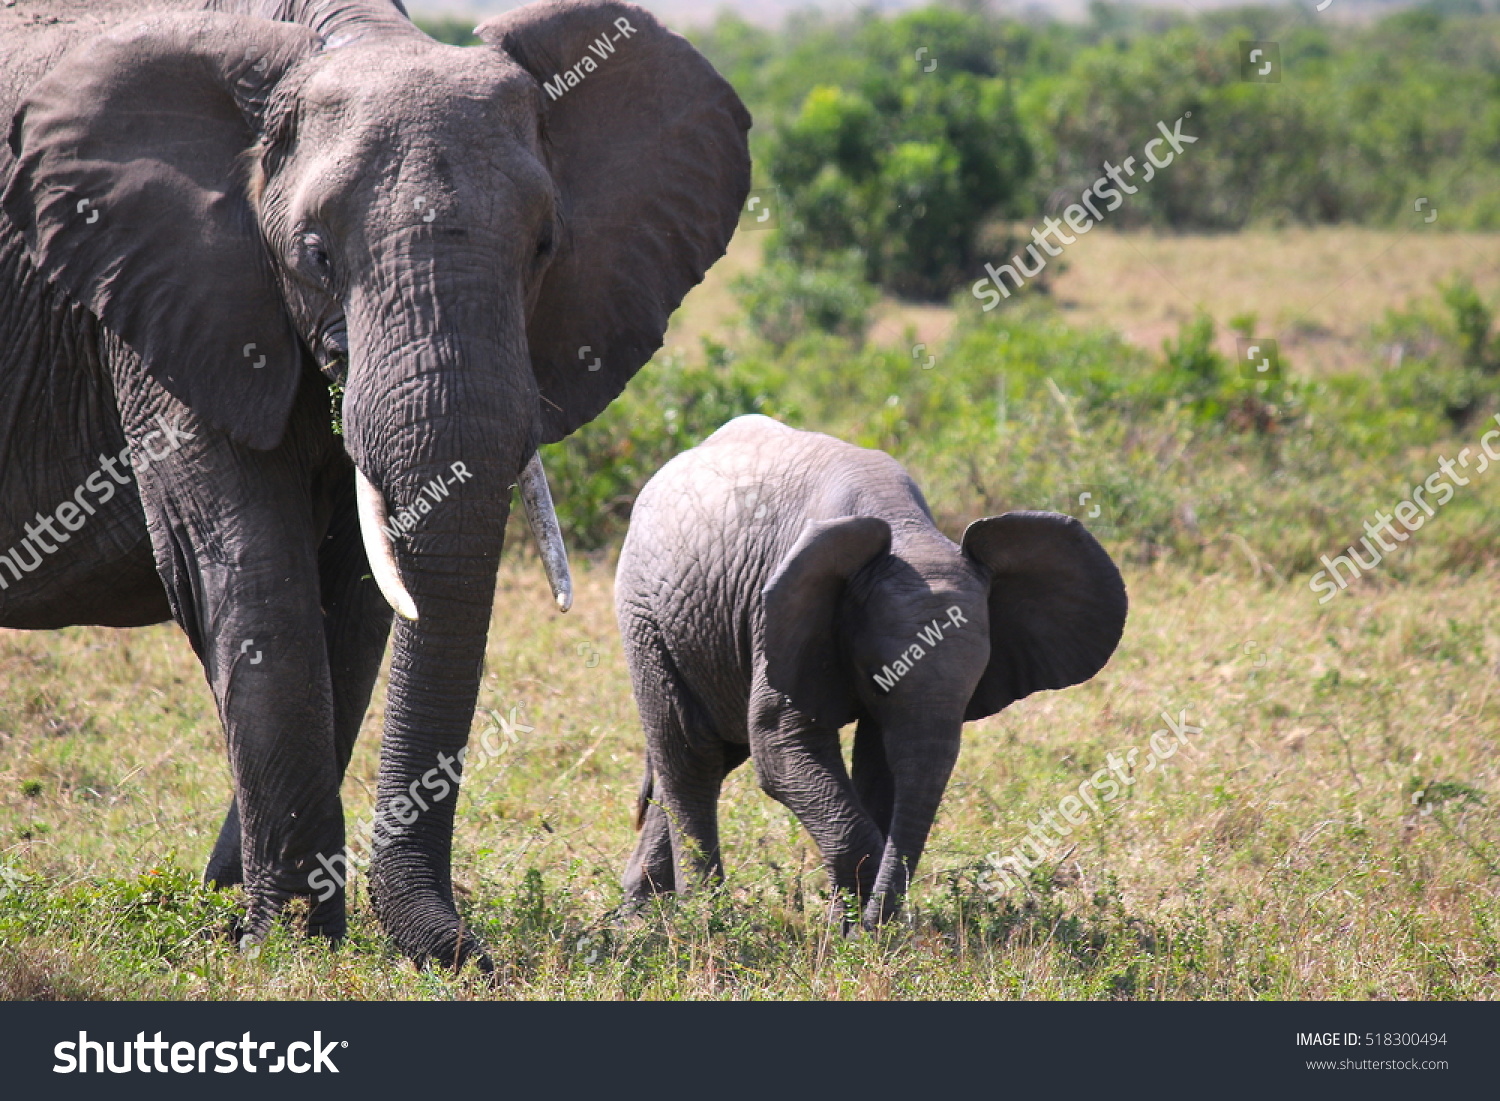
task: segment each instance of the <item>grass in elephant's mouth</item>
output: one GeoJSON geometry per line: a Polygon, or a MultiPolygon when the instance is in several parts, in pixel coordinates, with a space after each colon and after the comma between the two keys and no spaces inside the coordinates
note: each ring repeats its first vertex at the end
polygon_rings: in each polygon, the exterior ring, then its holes
{"type": "MultiPolygon", "coordinates": [[[[464,913],[498,965],[495,980],[413,970],[381,935],[357,880],[348,942],[335,952],[280,928],[255,960],[238,955],[223,937],[236,901],[196,885],[229,793],[212,704],[189,648],[175,628],[0,635],[0,998],[98,998],[1472,998],[1500,996],[1500,827],[1490,801],[1448,795],[1499,790],[1493,742],[1500,705],[1491,695],[1496,642],[1485,622],[1500,590],[1494,569],[1460,579],[1351,591],[1321,610],[1301,584],[1271,585],[1228,572],[1206,577],[1164,564],[1126,567],[1133,613],[1121,651],[1094,683],[1031,699],[971,728],[905,918],[877,935],[837,936],[827,920],[823,877],[807,834],[757,787],[749,765],[730,779],[722,811],[730,881],[723,893],[669,903],[617,925],[618,878],[630,848],[641,743],[613,621],[608,563],[578,563],[575,612],[556,615],[537,563],[506,562],[481,707],[534,727],[462,793],[455,872],[464,913]],[[1204,728],[1185,752],[1079,827],[1061,864],[1039,867],[1026,890],[990,903],[976,881],[985,855],[1014,841],[1118,747],[1144,744],[1168,705],[1204,728]]],[[[380,713],[373,709],[344,790],[350,822],[367,814],[377,768],[380,713]]]]}

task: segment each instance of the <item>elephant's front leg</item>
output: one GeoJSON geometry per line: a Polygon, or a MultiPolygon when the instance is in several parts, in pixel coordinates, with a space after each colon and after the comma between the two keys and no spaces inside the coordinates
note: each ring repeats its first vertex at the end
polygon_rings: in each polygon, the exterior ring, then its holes
{"type": "MultiPolygon", "coordinates": [[[[352,467],[338,481],[329,528],[318,553],[325,636],[332,689],[334,746],[340,780],[344,774],[369,705],[389,637],[392,613],[371,576],[359,527],[352,467]]],[[[242,883],[241,824],[237,802],[232,799],[205,873],[205,881],[221,888],[242,883]]],[[[311,923],[316,931],[327,903],[315,907],[311,923]]]]}
{"type": "Polygon", "coordinates": [[[761,680],[753,690],[749,718],[751,752],[761,788],[792,811],[817,842],[835,891],[854,895],[863,903],[874,888],[885,843],[882,832],[858,801],[842,758],[837,730],[820,727],[790,706],[761,680]]]}
{"type": "MultiPolygon", "coordinates": [[[[266,935],[281,905],[294,896],[314,894],[308,877],[344,849],[343,817],[338,792],[340,768],[333,737],[333,702],[320,592],[318,544],[325,518],[318,515],[310,492],[306,458],[291,441],[268,453],[243,448],[210,428],[161,391],[146,384],[149,401],[123,411],[158,567],[176,617],[202,661],[224,727],[241,830],[240,844],[248,908],[243,931],[256,941],[266,935]]],[[[317,931],[337,938],[345,925],[342,887],[316,907],[317,931]]]]}

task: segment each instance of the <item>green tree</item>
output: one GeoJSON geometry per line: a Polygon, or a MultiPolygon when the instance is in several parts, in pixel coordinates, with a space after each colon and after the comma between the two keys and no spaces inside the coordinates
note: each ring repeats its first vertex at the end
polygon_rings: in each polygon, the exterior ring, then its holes
{"type": "Polygon", "coordinates": [[[771,180],[783,193],[783,215],[775,249],[798,262],[814,264],[853,248],[863,254],[867,278],[892,292],[917,297],[940,298],[962,283],[977,265],[976,232],[988,217],[1013,213],[1034,165],[1006,81],[995,74],[1004,42],[999,25],[978,14],[947,9],[927,9],[892,20],[867,22],[858,35],[863,64],[846,84],[814,86],[791,117],[774,130],[765,157],[771,180]]]}

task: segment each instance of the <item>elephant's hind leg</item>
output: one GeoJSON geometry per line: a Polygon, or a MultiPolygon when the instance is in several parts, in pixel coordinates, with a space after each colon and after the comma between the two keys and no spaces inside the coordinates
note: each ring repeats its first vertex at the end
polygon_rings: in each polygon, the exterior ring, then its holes
{"type": "Polygon", "coordinates": [[[648,760],[648,778],[638,823],[640,835],[636,846],[627,864],[623,881],[626,905],[642,902],[652,895],[676,891],[676,883],[670,834],[667,817],[661,805],[654,801],[648,760]]]}
{"type": "Polygon", "coordinates": [[[874,721],[867,717],[860,717],[854,738],[852,780],[860,806],[875,823],[883,836],[888,836],[894,806],[895,790],[894,777],[887,760],[881,731],[874,721]]]}
{"type": "Polygon", "coordinates": [[[213,849],[204,872],[204,883],[210,887],[220,889],[238,885],[243,882],[243,862],[241,852],[241,823],[236,799],[232,795],[230,803],[213,849]]]}
{"type": "MultiPolygon", "coordinates": [[[[655,894],[672,892],[677,889],[669,817],[661,802],[655,798],[654,777],[648,760],[647,781],[644,785],[638,823],[640,838],[627,866],[624,881],[627,904],[640,901],[655,894]]],[[[732,743],[723,743],[723,773],[715,787],[715,807],[723,779],[749,756],[748,746],[732,743]]],[[[718,852],[716,810],[714,828],[715,852],[718,852]]],[[[723,875],[721,854],[716,874],[723,875]]]]}
{"type": "Polygon", "coordinates": [[[638,901],[666,891],[687,891],[700,882],[723,879],[723,866],[718,833],[717,804],[723,780],[730,770],[746,758],[742,747],[724,743],[677,669],[656,626],[642,618],[622,623],[638,707],[647,741],[648,781],[643,787],[640,839],[627,867],[623,883],[627,902],[638,901]]]}

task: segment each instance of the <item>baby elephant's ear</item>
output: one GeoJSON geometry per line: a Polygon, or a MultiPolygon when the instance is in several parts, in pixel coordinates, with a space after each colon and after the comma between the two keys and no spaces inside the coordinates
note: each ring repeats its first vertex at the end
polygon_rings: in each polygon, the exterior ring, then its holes
{"type": "Polygon", "coordinates": [[[1107,552],[1077,519],[1050,512],[1015,512],[976,521],[967,528],[961,544],[965,554],[989,571],[990,662],[967,707],[966,721],[984,718],[1037,691],[1067,687],[1089,679],[1105,665],[1122,636],[1128,604],[1124,581],[1107,552]]]}
{"type": "Polygon", "coordinates": [[[841,665],[837,620],[839,603],[846,583],[861,567],[890,550],[891,532],[888,523],[875,517],[847,517],[833,520],[809,522],[764,589],[764,643],[769,684],[790,699],[792,705],[821,725],[837,729],[854,719],[853,692],[849,672],[841,665]]]}

